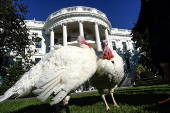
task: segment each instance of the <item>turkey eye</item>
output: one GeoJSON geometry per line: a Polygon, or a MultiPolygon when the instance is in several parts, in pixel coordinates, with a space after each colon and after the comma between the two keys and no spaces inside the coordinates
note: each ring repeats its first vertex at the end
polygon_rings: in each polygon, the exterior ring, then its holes
{"type": "Polygon", "coordinates": [[[113,63],[114,65],[114,61],[110,61],[113,63]]]}

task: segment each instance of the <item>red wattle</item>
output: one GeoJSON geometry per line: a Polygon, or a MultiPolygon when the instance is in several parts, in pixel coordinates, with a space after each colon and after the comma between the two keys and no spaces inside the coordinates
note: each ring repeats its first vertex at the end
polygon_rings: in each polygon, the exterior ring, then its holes
{"type": "Polygon", "coordinates": [[[103,51],[103,58],[106,59],[110,60],[110,59],[114,57],[114,55],[113,55],[111,50],[109,49],[111,48],[105,47],[103,51]]]}
{"type": "Polygon", "coordinates": [[[81,42],[86,45],[90,48],[92,48],[92,46],[86,42],[85,41],[81,42]]]}

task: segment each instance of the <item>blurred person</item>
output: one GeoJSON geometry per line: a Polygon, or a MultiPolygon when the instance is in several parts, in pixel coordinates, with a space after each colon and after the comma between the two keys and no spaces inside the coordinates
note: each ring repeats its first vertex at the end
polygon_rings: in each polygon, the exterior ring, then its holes
{"type": "MultiPolygon", "coordinates": [[[[135,41],[139,34],[143,34],[147,28],[149,33],[149,38],[151,49],[151,53],[154,64],[160,66],[161,70],[164,74],[165,78],[166,79],[168,84],[170,85],[170,49],[169,45],[170,41],[170,8],[169,1],[167,0],[141,0],[141,5],[138,19],[136,23],[136,24],[132,30],[131,35],[132,33],[132,40],[135,41]]],[[[167,97],[169,98],[164,101],[159,102],[159,103],[163,103],[169,101],[170,101],[170,97],[167,97]]]]}

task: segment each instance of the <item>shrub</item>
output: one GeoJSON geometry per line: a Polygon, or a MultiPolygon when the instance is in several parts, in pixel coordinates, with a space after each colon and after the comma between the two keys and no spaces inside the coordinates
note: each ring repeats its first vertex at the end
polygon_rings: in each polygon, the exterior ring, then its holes
{"type": "Polygon", "coordinates": [[[134,70],[134,73],[142,79],[142,78],[146,78],[154,76],[154,73],[146,70],[145,69],[141,64],[140,64],[136,66],[134,70]]]}
{"type": "Polygon", "coordinates": [[[134,70],[134,73],[139,76],[142,72],[146,71],[144,67],[140,64],[136,66],[134,70]]]}
{"type": "Polygon", "coordinates": [[[144,78],[153,77],[154,75],[152,72],[148,71],[144,71],[142,72],[138,75],[142,78],[144,78]]]}

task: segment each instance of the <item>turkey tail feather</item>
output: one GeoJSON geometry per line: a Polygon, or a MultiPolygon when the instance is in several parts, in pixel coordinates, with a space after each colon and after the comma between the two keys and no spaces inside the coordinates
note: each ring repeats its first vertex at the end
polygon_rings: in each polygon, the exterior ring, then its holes
{"type": "Polygon", "coordinates": [[[58,103],[65,98],[68,93],[65,91],[61,90],[52,100],[53,100],[50,104],[52,105],[58,103]]]}
{"type": "Polygon", "coordinates": [[[62,72],[64,71],[65,67],[63,66],[58,68],[57,68],[52,71],[50,71],[50,72],[45,74],[45,76],[41,77],[39,81],[35,84],[35,87],[39,88],[49,83],[55,79],[55,78],[59,78],[62,72]]]}
{"type": "Polygon", "coordinates": [[[42,61],[41,61],[38,63],[27,72],[23,75],[21,77],[13,86],[4,93],[4,95],[0,96],[0,102],[4,101],[5,100],[14,95],[18,98],[19,97],[27,94],[30,93],[31,89],[34,87],[35,83],[39,77],[40,74],[41,76],[42,65],[42,61]]]}
{"type": "Polygon", "coordinates": [[[13,90],[12,92],[13,88],[11,88],[7,90],[4,95],[0,96],[0,102],[1,102],[7,99],[13,95],[14,95],[14,94],[13,90]]]}
{"type": "Polygon", "coordinates": [[[40,79],[35,86],[36,86],[37,89],[33,91],[33,93],[38,94],[40,95],[36,98],[39,100],[43,102],[44,101],[53,93],[55,89],[59,88],[60,84],[58,83],[60,83],[60,79],[62,75],[63,71],[64,73],[65,68],[61,67],[58,68],[53,71],[52,72],[54,73],[49,73],[45,75],[47,76],[44,76],[41,78],[40,79]]]}

